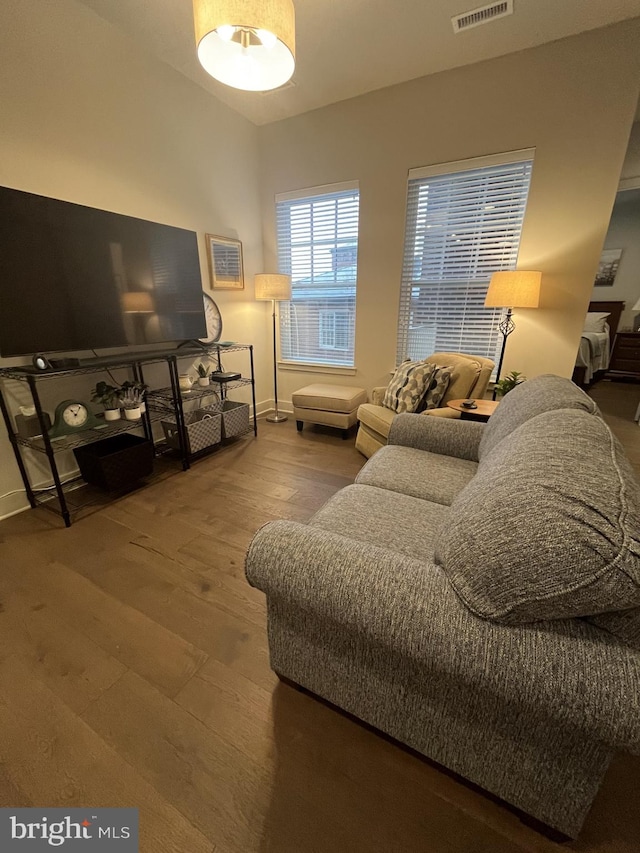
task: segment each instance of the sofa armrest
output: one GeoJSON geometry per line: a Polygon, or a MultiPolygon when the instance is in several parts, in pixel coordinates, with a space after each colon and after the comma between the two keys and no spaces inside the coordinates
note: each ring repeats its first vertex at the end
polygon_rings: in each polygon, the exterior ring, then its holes
{"type": "Polygon", "coordinates": [[[484,423],[447,418],[431,417],[415,414],[402,413],[393,419],[387,444],[395,444],[478,462],[478,449],[485,427],[484,423]]]}
{"type": "Polygon", "coordinates": [[[420,413],[421,415],[452,419],[460,419],[461,416],[459,412],[445,406],[443,407],[428,409],[420,413]]]}
{"type": "Polygon", "coordinates": [[[430,671],[462,682],[470,692],[487,694],[510,714],[531,713],[548,718],[550,724],[576,728],[613,747],[640,753],[640,726],[635,699],[640,691],[640,653],[621,644],[583,620],[560,620],[512,627],[484,620],[471,613],[457,597],[439,567],[421,562],[396,552],[296,522],[276,521],[263,526],[254,537],[247,554],[246,574],[250,584],[262,590],[281,613],[291,607],[326,623],[328,631],[336,624],[371,644],[376,654],[388,652],[418,662],[428,684],[430,671]]]}
{"type": "Polygon", "coordinates": [[[376,405],[382,406],[386,390],[386,386],[384,387],[376,387],[372,389],[371,398],[371,402],[376,405]]]}

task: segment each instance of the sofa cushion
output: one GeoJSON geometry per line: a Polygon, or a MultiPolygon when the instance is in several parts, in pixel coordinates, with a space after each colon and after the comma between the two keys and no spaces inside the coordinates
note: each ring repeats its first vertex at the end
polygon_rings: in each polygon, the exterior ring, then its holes
{"type": "Polygon", "coordinates": [[[392,445],[388,445],[380,449],[366,464],[357,475],[356,483],[382,488],[441,504],[450,505],[458,493],[470,482],[479,467],[476,462],[417,449],[392,445]]]}
{"type": "Polygon", "coordinates": [[[333,496],[311,519],[310,524],[330,532],[337,533],[349,538],[385,547],[421,561],[432,561],[434,540],[440,528],[446,524],[450,509],[441,504],[433,503],[375,487],[357,484],[346,487],[333,496]]]}
{"type": "Polygon", "coordinates": [[[596,403],[571,381],[562,377],[551,375],[541,375],[518,385],[505,396],[489,420],[479,448],[479,456],[480,462],[507,436],[528,420],[540,414],[558,409],[576,409],[598,415],[599,411],[596,403]]]}
{"type": "Polygon", "coordinates": [[[640,608],[633,608],[629,610],[607,613],[602,613],[597,615],[586,617],[589,621],[611,634],[630,647],[640,651],[640,608]]]}
{"type": "Polygon", "coordinates": [[[446,367],[436,367],[429,384],[420,402],[416,411],[421,412],[437,408],[440,406],[449,385],[454,369],[451,365],[446,367]]]}
{"type": "Polygon", "coordinates": [[[440,352],[427,357],[426,361],[435,364],[439,367],[453,367],[453,371],[446,391],[441,404],[445,404],[448,400],[468,397],[476,385],[483,368],[483,364],[472,356],[448,352],[440,352]]]}
{"type": "Polygon", "coordinates": [[[405,361],[397,367],[385,393],[383,405],[397,413],[406,412],[412,413],[416,412],[436,370],[436,366],[426,362],[419,362],[405,361]]]}
{"type": "Polygon", "coordinates": [[[396,415],[394,411],[372,403],[364,403],[358,409],[357,416],[359,421],[364,424],[372,430],[385,438],[389,435],[389,431],[393,420],[396,415]]]}
{"type": "Polygon", "coordinates": [[[476,476],[452,503],[450,523],[436,545],[436,557],[456,591],[471,610],[482,617],[509,623],[582,616],[640,606],[640,489],[622,449],[603,420],[584,411],[565,409],[539,415],[520,426],[483,459],[476,476]]]}

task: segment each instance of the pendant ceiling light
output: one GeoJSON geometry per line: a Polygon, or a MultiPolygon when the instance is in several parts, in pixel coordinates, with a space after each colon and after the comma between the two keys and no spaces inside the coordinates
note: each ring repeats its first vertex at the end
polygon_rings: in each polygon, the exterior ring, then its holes
{"type": "Polygon", "coordinates": [[[293,0],[193,0],[196,43],[199,61],[210,75],[221,82],[235,88],[252,91],[265,91],[279,87],[291,78],[295,65],[295,21],[293,0]]]}

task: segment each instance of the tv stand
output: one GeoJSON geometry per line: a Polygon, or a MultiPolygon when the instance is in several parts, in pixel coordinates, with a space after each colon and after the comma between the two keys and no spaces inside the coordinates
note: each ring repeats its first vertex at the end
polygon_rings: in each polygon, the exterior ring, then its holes
{"type": "MultiPolygon", "coordinates": [[[[252,344],[235,344],[231,346],[204,345],[187,342],[177,349],[139,352],[83,359],[74,367],[40,370],[30,365],[0,368],[0,408],[31,508],[43,506],[59,514],[68,528],[72,523],[72,513],[88,505],[84,500],[75,505],[75,492],[82,483],[80,476],[62,482],[56,457],[60,453],[124,432],[142,430],[146,439],[153,442],[157,462],[173,457],[173,466],[164,464],[165,472],[175,469],[175,462],[181,463],[183,471],[188,470],[192,461],[205,455],[207,451],[196,454],[190,454],[184,403],[201,405],[205,397],[217,392],[223,399],[232,388],[251,387],[253,417],[247,433],[257,434],[257,426],[253,350],[252,344]],[[144,369],[153,364],[166,367],[168,380],[166,385],[149,390],[146,396],[146,409],[141,420],[131,421],[123,419],[113,422],[104,421],[100,428],[88,429],[61,438],[51,439],[39,389],[41,383],[101,372],[110,369],[127,368],[135,381],[144,383],[144,369]],[[218,370],[222,371],[222,355],[234,351],[249,354],[249,375],[226,384],[223,390],[219,384],[182,393],[179,386],[180,360],[206,355],[216,362],[218,370]],[[19,434],[8,401],[7,390],[12,382],[28,387],[38,419],[41,434],[35,437],[26,437],[19,434]],[[31,451],[46,455],[53,485],[42,489],[33,485],[24,451],[31,451]],[[153,426],[168,416],[175,420],[179,437],[179,449],[175,452],[163,441],[154,439],[153,426]]],[[[104,503],[104,492],[91,496],[104,503]]],[[[69,396],[69,382],[59,397],[69,396]]],[[[18,398],[24,400],[23,392],[18,398]]],[[[209,451],[219,445],[212,445],[209,451]]]]}

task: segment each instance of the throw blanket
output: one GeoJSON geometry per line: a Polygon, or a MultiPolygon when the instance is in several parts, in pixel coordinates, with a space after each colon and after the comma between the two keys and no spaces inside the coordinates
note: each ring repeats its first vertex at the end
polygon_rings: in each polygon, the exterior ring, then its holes
{"type": "Polygon", "coordinates": [[[590,382],[596,371],[607,369],[609,364],[610,349],[609,342],[609,333],[608,330],[604,332],[589,332],[583,331],[582,334],[576,364],[585,367],[585,382],[590,382]]]}

